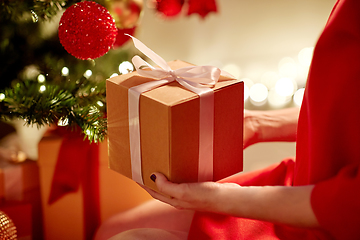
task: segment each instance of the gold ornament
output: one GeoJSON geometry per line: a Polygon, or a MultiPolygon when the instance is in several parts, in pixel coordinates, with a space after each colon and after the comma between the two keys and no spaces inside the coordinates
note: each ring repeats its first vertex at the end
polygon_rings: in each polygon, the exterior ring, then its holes
{"type": "Polygon", "coordinates": [[[15,226],[13,222],[8,216],[8,215],[1,211],[0,212],[0,239],[5,240],[10,240],[17,239],[17,231],[15,226]]]}
{"type": "Polygon", "coordinates": [[[116,27],[120,29],[132,28],[136,26],[139,22],[143,12],[143,0],[108,0],[105,5],[108,10],[114,19],[115,21],[116,27]]]}

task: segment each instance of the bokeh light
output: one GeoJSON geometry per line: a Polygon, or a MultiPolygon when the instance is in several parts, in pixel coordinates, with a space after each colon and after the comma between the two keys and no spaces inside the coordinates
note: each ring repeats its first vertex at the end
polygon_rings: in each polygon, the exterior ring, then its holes
{"type": "Polygon", "coordinates": [[[281,108],[285,106],[286,104],[290,102],[291,98],[292,97],[283,96],[278,94],[275,88],[274,88],[269,91],[268,99],[269,105],[270,105],[275,108],[281,108]]]}
{"type": "Polygon", "coordinates": [[[299,62],[302,66],[309,67],[311,63],[312,58],[314,49],[314,47],[306,47],[308,48],[304,48],[299,52],[298,57],[299,62]]]}
{"type": "Polygon", "coordinates": [[[126,74],[133,71],[134,69],[133,64],[128,61],[123,61],[119,66],[119,72],[122,74],[126,74]]]}
{"type": "Polygon", "coordinates": [[[265,103],[268,96],[268,90],[264,84],[260,83],[255,83],[250,89],[250,91],[249,96],[252,103],[257,106],[263,105],[265,103]]]}
{"type": "Polygon", "coordinates": [[[68,76],[69,74],[69,68],[65,67],[63,67],[61,71],[63,77],[64,76],[68,76]]]}
{"type": "Polygon", "coordinates": [[[249,96],[250,92],[249,94],[249,89],[247,85],[244,84],[244,102],[248,100],[249,96]]]}
{"type": "Polygon", "coordinates": [[[229,64],[225,65],[222,69],[222,70],[227,72],[234,76],[237,80],[238,79],[241,77],[241,71],[240,67],[235,64],[229,64]]]}
{"type": "Polygon", "coordinates": [[[261,77],[261,78],[260,82],[265,85],[268,89],[270,89],[274,88],[276,83],[279,78],[279,77],[278,73],[271,71],[267,71],[269,72],[265,72],[261,77]]]}
{"type": "Polygon", "coordinates": [[[285,57],[280,60],[278,65],[279,67],[279,72],[280,76],[285,77],[295,78],[297,75],[297,66],[294,59],[293,59],[289,57],[285,57]]]}
{"type": "Polygon", "coordinates": [[[275,90],[278,95],[286,97],[290,96],[294,95],[293,94],[296,90],[296,84],[294,80],[290,78],[281,78],[276,82],[275,86],[275,90]]]}
{"type": "Polygon", "coordinates": [[[92,76],[92,71],[90,70],[86,70],[83,76],[88,79],[89,78],[92,76]]]}
{"type": "Polygon", "coordinates": [[[302,88],[298,89],[295,93],[293,97],[293,100],[295,104],[296,105],[300,107],[302,104],[302,102],[304,94],[305,88],[302,88]]]}
{"type": "Polygon", "coordinates": [[[39,74],[37,78],[38,82],[40,83],[44,83],[46,80],[45,76],[43,74],[39,74]]]}
{"type": "Polygon", "coordinates": [[[46,90],[46,86],[45,85],[41,85],[39,89],[40,92],[44,92],[46,90]]]}

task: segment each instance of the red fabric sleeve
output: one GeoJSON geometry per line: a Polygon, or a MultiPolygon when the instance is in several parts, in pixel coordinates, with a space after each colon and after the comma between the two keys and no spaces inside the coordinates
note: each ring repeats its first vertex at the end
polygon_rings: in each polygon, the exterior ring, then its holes
{"type": "Polygon", "coordinates": [[[312,208],[322,228],[330,233],[337,239],[360,239],[360,174],[359,170],[360,162],[360,100],[359,96],[360,86],[360,0],[339,0],[338,1],[320,38],[315,49],[299,120],[299,128],[297,144],[297,168],[294,181],[294,185],[315,184],[311,199],[312,208]]]}
{"type": "Polygon", "coordinates": [[[343,168],[336,177],[320,183],[316,185],[312,193],[311,203],[318,220],[324,228],[328,231],[337,239],[347,240],[348,239],[360,239],[360,179],[359,164],[352,164],[354,165],[349,165],[343,168]]]}
{"type": "Polygon", "coordinates": [[[293,175],[295,163],[294,159],[290,158],[282,160],[282,162],[273,164],[263,169],[253,171],[245,173],[239,174],[234,175],[217,182],[223,183],[227,182],[236,183],[242,186],[274,186],[278,185],[283,186],[291,186],[292,184],[293,175]]]}

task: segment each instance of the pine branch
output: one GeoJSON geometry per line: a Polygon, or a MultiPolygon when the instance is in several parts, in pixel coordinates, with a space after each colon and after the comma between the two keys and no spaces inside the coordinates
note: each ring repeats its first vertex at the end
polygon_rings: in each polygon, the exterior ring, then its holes
{"type": "Polygon", "coordinates": [[[80,88],[75,86],[76,89],[65,89],[53,84],[42,84],[32,81],[17,82],[16,87],[5,89],[1,96],[0,109],[0,120],[9,120],[17,118],[23,119],[28,126],[34,124],[38,126],[49,125],[67,122],[67,125],[71,128],[79,126],[86,137],[91,141],[98,142],[105,139],[107,131],[105,112],[105,102],[101,107],[96,101],[104,100],[105,96],[100,93],[100,91],[95,94],[88,95],[91,99],[83,95],[79,97],[80,88]],[[70,92],[76,90],[74,94],[70,92]]]}
{"type": "MultiPolygon", "coordinates": [[[[57,13],[78,2],[81,2],[81,0],[66,0],[68,1],[62,0],[21,0],[17,1],[11,0],[0,0],[0,20],[7,19],[7,20],[18,21],[24,18],[27,19],[31,19],[35,22],[43,20],[49,20],[53,17],[57,15],[57,13]]],[[[93,1],[100,4],[104,4],[105,0],[97,0],[93,1]]]]}

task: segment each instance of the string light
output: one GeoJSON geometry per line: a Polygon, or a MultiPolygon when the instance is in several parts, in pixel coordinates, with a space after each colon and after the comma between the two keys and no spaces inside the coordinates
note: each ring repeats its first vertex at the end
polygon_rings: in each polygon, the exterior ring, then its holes
{"type": "Polygon", "coordinates": [[[103,107],[104,106],[103,102],[99,101],[98,100],[97,105],[100,105],[98,106],[103,107]]]}
{"type": "Polygon", "coordinates": [[[61,71],[63,77],[64,76],[68,76],[69,74],[69,69],[67,67],[63,67],[61,71]]]}
{"type": "Polygon", "coordinates": [[[32,19],[34,23],[38,22],[39,18],[37,14],[32,10],[30,11],[31,13],[32,19]]]}
{"type": "Polygon", "coordinates": [[[5,98],[6,97],[4,93],[0,93],[0,101],[4,100],[5,98]]]}
{"type": "Polygon", "coordinates": [[[119,72],[122,74],[126,74],[133,71],[134,69],[133,64],[128,61],[123,61],[119,66],[119,72]]]}
{"type": "Polygon", "coordinates": [[[61,126],[66,126],[70,123],[69,122],[68,118],[61,118],[58,122],[58,124],[56,125],[61,126]]]}
{"type": "Polygon", "coordinates": [[[85,132],[86,135],[91,136],[92,134],[90,130],[88,128],[85,132]]]}
{"type": "Polygon", "coordinates": [[[39,92],[44,92],[46,90],[46,86],[45,85],[41,85],[39,89],[39,92]]]}
{"type": "Polygon", "coordinates": [[[89,68],[89,70],[86,70],[83,76],[88,79],[89,78],[92,76],[92,72],[89,68]]]}
{"type": "Polygon", "coordinates": [[[40,83],[44,83],[46,80],[45,76],[43,74],[39,74],[37,78],[38,82],[40,83]]]}

